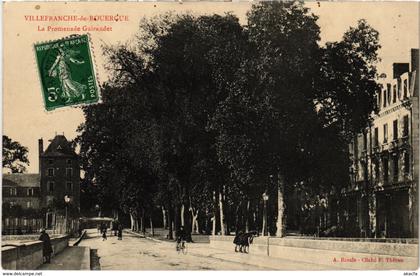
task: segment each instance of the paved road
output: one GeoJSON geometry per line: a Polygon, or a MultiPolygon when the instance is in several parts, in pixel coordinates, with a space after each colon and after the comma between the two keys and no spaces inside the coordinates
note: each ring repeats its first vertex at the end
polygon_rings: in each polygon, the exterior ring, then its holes
{"type": "Polygon", "coordinates": [[[101,270],[217,270],[273,270],[277,269],[286,270],[299,269],[308,270],[321,269],[324,267],[316,267],[312,264],[300,262],[293,262],[286,260],[270,258],[259,256],[243,254],[210,248],[208,244],[188,244],[188,253],[185,255],[176,253],[174,242],[159,242],[144,238],[131,234],[125,234],[122,240],[117,240],[117,237],[112,236],[104,241],[97,233],[95,229],[88,231],[88,238],[82,241],[78,246],[87,246],[96,251],[99,258],[99,265],[101,270]]]}

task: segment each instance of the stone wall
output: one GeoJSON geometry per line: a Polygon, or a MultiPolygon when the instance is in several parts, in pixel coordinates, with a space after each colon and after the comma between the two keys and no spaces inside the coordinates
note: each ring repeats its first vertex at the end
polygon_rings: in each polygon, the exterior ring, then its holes
{"type": "MultiPolygon", "coordinates": [[[[361,242],[347,241],[286,238],[265,237],[256,237],[248,250],[250,255],[268,256],[293,261],[298,261],[307,263],[320,264],[338,269],[416,269],[418,266],[418,244],[387,243],[381,242],[361,242]],[[378,260],[382,257],[382,261],[378,260]]],[[[233,252],[235,247],[233,243],[234,236],[210,236],[210,246],[216,248],[233,252]]]]}
{"type": "MultiPolygon", "coordinates": [[[[42,248],[42,241],[34,241],[30,242],[16,246],[4,246],[8,243],[3,241],[2,248],[2,268],[9,270],[32,270],[37,268],[43,263],[42,248]]],[[[52,238],[51,241],[53,248],[54,255],[60,252],[68,246],[69,236],[59,236],[61,237],[52,238]]]]}

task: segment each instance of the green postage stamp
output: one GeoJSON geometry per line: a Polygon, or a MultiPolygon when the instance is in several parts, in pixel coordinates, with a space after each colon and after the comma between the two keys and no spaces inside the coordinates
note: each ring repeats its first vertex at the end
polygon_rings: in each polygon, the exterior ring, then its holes
{"type": "Polygon", "coordinates": [[[58,40],[42,43],[34,44],[37,64],[40,77],[44,101],[46,110],[49,111],[61,107],[83,104],[95,103],[99,101],[99,88],[97,83],[91,51],[89,43],[89,36],[87,34],[72,36],[58,40]]]}

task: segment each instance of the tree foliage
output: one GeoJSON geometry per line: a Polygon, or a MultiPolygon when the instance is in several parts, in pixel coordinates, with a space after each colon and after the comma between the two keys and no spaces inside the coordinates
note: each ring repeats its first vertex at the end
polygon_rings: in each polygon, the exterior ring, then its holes
{"type": "MultiPolygon", "coordinates": [[[[227,223],[238,228],[251,215],[240,209],[253,199],[254,212],[258,212],[259,196],[263,191],[270,191],[279,174],[286,179],[286,194],[298,187],[312,196],[338,187],[347,181],[347,168],[346,144],[350,136],[365,127],[374,108],[374,97],[377,87],[375,80],[378,44],[378,33],[363,20],[344,34],[342,41],[319,45],[320,31],[316,17],[300,2],[262,2],[253,5],[247,15],[248,23],[244,27],[234,14],[202,16],[167,14],[141,22],[136,42],[104,48],[112,78],[103,85],[103,104],[83,107],[86,122],[79,127],[81,152],[86,185],[96,186],[100,207],[111,209],[118,208],[138,219],[150,216],[162,206],[169,211],[169,219],[177,227],[184,217],[187,225],[192,217],[180,213],[184,208],[197,211],[205,217],[200,223],[209,229],[209,216],[215,218],[217,208],[226,213],[227,223]]],[[[225,222],[220,218],[218,222],[220,226],[225,222]]]]}
{"type": "Polygon", "coordinates": [[[3,135],[3,139],[2,164],[3,168],[10,169],[12,173],[23,173],[26,169],[25,165],[29,165],[28,154],[28,149],[20,144],[19,142],[13,140],[6,135],[3,135]]]}

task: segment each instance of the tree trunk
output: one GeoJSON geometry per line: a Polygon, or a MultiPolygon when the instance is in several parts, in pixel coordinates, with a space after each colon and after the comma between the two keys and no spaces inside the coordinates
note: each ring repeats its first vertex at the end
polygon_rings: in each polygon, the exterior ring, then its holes
{"type": "Polygon", "coordinates": [[[166,229],[167,229],[167,224],[166,215],[166,211],[163,205],[162,208],[162,212],[163,224],[163,228],[166,229]]]}
{"type": "Polygon", "coordinates": [[[181,226],[183,226],[184,228],[185,224],[184,215],[185,207],[183,203],[181,206],[181,226]]]}
{"type": "Polygon", "coordinates": [[[151,235],[154,236],[154,230],[152,217],[150,217],[150,223],[151,235]]]}
{"type": "Polygon", "coordinates": [[[168,215],[168,239],[172,240],[173,238],[173,210],[172,210],[170,205],[169,204],[168,215]]]}
{"type": "Polygon", "coordinates": [[[174,216],[173,220],[174,224],[173,230],[176,231],[179,229],[180,222],[179,220],[180,214],[179,216],[180,210],[179,205],[177,204],[175,204],[174,209],[174,216]]]}
{"type": "MultiPolygon", "coordinates": [[[[212,220],[212,234],[213,236],[216,235],[216,205],[213,209],[213,216],[211,220],[212,220]]],[[[216,203],[216,197],[215,193],[217,192],[213,191],[213,201],[215,205],[216,203]]]]}
{"type": "Polygon", "coordinates": [[[262,232],[262,236],[265,236],[266,232],[267,224],[267,219],[266,221],[267,215],[267,205],[265,200],[263,200],[263,219],[262,232]]]}
{"type": "Polygon", "coordinates": [[[134,212],[130,212],[130,229],[133,231],[135,231],[135,221],[133,213],[134,212]]]}
{"type": "Polygon", "coordinates": [[[198,220],[198,211],[194,211],[194,208],[191,207],[190,209],[191,213],[192,220],[191,227],[191,233],[199,233],[198,220]]]}
{"type": "Polygon", "coordinates": [[[221,231],[221,235],[224,236],[225,234],[225,224],[224,226],[225,222],[224,220],[223,205],[222,194],[219,190],[219,203],[220,219],[221,231]]]}
{"type": "Polygon", "coordinates": [[[195,225],[196,233],[199,234],[200,232],[199,222],[198,217],[198,212],[199,214],[198,209],[195,214],[195,225]]]}
{"type": "Polygon", "coordinates": [[[135,224],[134,225],[134,231],[138,232],[139,230],[139,226],[138,219],[136,216],[134,219],[135,224]]]}
{"type": "Polygon", "coordinates": [[[143,228],[143,213],[140,217],[140,225],[139,232],[142,232],[143,228]]]}
{"type": "Polygon", "coordinates": [[[112,209],[113,218],[116,220],[120,219],[119,218],[118,210],[116,209],[112,209]]]}
{"type": "Polygon", "coordinates": [[[246,228],[245,230],[248,234],[249,230],[249,213],[250,205],[250,201],[248,198],[247,203],[247,207],[245,217],[246,215],[246,228]]]}
{"type": "Polygon", "coordinates": [[[284,212],[285,208],[284,203],[284,181],[283,177],[280,175],[278,177],[278,212],[277,225],[276,223],[277,229],[276,236],[279,237],[284,237],[285,235],[285,217],[284,212]]]}
{"type": "Polygon", "coordinates": [[[141,223],[141,231],[144,235],[146,232],[146,225],[145,218],[146,220],[145,213],[145,212],[146,211],[142,210],[141,223]]]}

